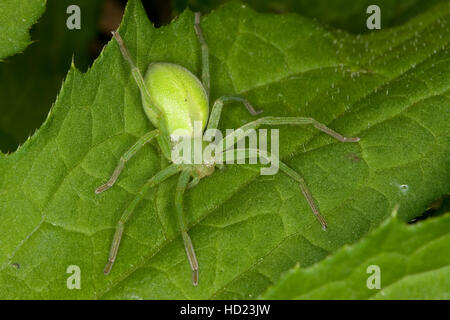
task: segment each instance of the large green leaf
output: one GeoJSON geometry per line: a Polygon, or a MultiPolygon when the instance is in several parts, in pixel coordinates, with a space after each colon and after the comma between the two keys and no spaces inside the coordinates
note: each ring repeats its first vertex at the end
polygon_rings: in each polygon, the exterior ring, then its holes
{"type": "Polygon", "coordinates": [[[343,247],[333,255],[321,262],[307,269],[302,269],[297,266],[284,275],[281,280],[263,295],[263,299],[419,299],[450,299],[450,256],[446,253],[450,252],[450,213],[446,215],[409,226],[403,223],[395,217],[387,221],[374,232],[355,245],[343,247]],[[380,289],[375,288],[373,277],[378,276],[372,267],[379,267],[380,289]],[[371,289],[367,286],[367,282],[371,285],[371,289]]]}
{"type": "MultiPolygon", "coordinates": [[[[259,14],[238,3],[230,3],[203,18],[202,23],[211,54],[212,99],[235,92],[246,97],[267,115],[288,116],[311,116],[344,134],[362,137],[359,143],[343,144],[309,127],[285,127],[280,129],[280,154],[288,164],[303,174],[329,225],[328,231],[322,231],[296,184],[284,175],[260,176],[258,167],[231,165],[203,180],[186,194],[186,218],[200,263],[200,284],[196,288],[191,285],[190,270],[177,226],[173,204],[175,178],[154,189],[138,207],[127,225],[116,263],[109,277],[102,274],[117,219],[146,180],[167,164],[155,145],[146,147],[128,163],[116,186],[101,195],[94,195],[94,189],[108,178],[121,154],[151,127],[142,110],[139,92],[115,42],[110,42],[88,72],[83,74],[73,66],[45,123],[37,133],[13,154],[0,156],[0,297],[6,298],[250,298],[258,295],[297,263],[305,267],[322,259],[345,244],[355,242],[387,217],[394,203],[401,204],[399,215],[405,221],[421,214],[431,201],[449,192],[448,174],[450,61],[448,52],[450,4],[440,4],[403,26],[363,36],[327,31],[316,23],[297,15],[259,14]],[[82,286],[80,290],[68,290],[66,269],[70,264],[81,267],[82,286]]],[[[200,51],[193,28],[193,14],[188,10],[166,27],[154,30],[138,0],[129,2],[120,31],[141,72],[153,61],[175,62],[200,74],[200,51]]],[[[226,106],[221,128],[235,128],[251,119],[241,105],[226,106]]]]}
{"type": "Polygon", "coordinates": [[[46,0],[2,0],[0,3],[0,61],[9,56],[22,51],[31,43],[29,32],[31,27],[43,13],[45,9],[46,0]]]}

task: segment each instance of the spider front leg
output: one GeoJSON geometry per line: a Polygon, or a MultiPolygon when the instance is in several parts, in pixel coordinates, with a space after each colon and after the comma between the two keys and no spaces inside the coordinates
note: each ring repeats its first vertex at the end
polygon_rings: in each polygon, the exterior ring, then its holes
{"type": "Polygon", "coordinates": [[[195,177],[193,177],[191,181],[188,183],[187,188],[188,189],[190,189],[194,187],[199,183],[200,179],[201,178],[195,177]]]}
{"type": "Polygon", "coordinates": [[[162,182],[168,178],[181,171],[181,167],[177,165],[173,164],[165,168],[160,171],[147,181],[136,196],[131,202],[125,210],[118,222],[116,226],[114,237],[111,246],[107,264],[104,269],[104,274],[108,275],[113,265],[116,258],[122,236],[124,230],[124,226],[127,221],[133,212],[135,208],[139,202],[144,196],[148,191],[151,188],[162,182]]]}
{"type": "Polygon", "coordinates": [[[262,125],[307,125],[311,124],[312,125],[319,130],[325,133],[342,142],[357,142],[361,139],[358,137],[346,137],[336,132],[330,128],[312,118],[302,117],[271,117],[264,117],[248,123],[244,125],[230,134],[225,137],[222,141],[224,143],[229,139],[233,140],[241,134],[239,131],[244,132],[248,130],[255,129],[262,125]]]}
{"type": "Polygon", "coordinates": [[[187,188],[189,181],[191,177],[191,169],[185,169],[181,174],[176,188],[175,203],[177,218],[181,232],[187,257],[189,261],[192,272],[192,282],[194,286],[198,286],[198,270],[199,268],[196,256],[192,242],[187,232],[187,229],[184,221],[183,206],[183,199],[184,193],[187,188]]]}
{"type": "Polygon", "coordinates": [[[128,161],[146,144],[155,138],[159,134],[159,130],[154,130],[147,133],[143,136],[120,158],[119,162],[116,167],[108,182],[102,185],[95,190],[95,194],[99,194],[103,192],[113,186],[119,176],[125,165],[127,161],[128,161]]]}
{"type": "MultiPolygon", "coordinates": [[[[134,63],[120,35],[118,31],[114,31],[116,32],[112,32],[113,36],[116,40],[119,46],[121,53],[124,58],[128,63],[131,69],[131,71],[136,83],[138,86],[143,100],[145,105],[151,105],[151,98],[141,73],[134,63]]],[[[153,119],[162,119],[162,114],[158,109],[154,108],[147,109],[153,119]]]]}
{"type": "Polygon", "coordinates": [[[204,38],[202,30],[200,25],[200,21],[201,13],[199,12],[195,12],[195,21],[194,28],[199,42],[201,46],[202,58],[202,82],[208,97],[210,93],[210,83],[209,62],[209,51],[208,46],[204,38]]]}

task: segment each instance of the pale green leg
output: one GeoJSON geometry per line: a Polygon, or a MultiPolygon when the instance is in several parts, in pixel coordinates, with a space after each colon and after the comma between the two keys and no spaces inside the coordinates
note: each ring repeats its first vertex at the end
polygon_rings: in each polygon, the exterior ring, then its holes
{"type": "Polygon", "coordinates": [[[151,188],[162,182],[168,178],[181,171],[182,167],[173,164],[165,168],[160,171],[148,180],[125,210],[117,224],[113,240],[111,246],[108,261],[104,269],[104,274],[109,274],[117,255],[125,224],[133,212],[135,208],[140,201],[148,191],[151,188]]]}
{"type": "MultiPolygon", "coordinates": [[[[150,101],[150,95],[146,86],[143,78],[139,70],[135,65],[129,54],[121,37],[117,31],[112,33],[118,44],[121,52],[126,61],[129,63],[133,76],[138,86],[143,99],[146,105],[151,105],[150,101]]],[[[149,110],[153,117],[153,118],[158,119],[162,118],[160,111],[155,108],[149,110]]]]}
{"type": "Polygon", "coordinates": [[[192,282],[195,287],[198,283],[198,269],[199,269],[197,260],[192,242],[187,232],[187,229],[184,221],[183,208],[183,196],[186,189],[189,183],[191,175],[190,169],[186,169],[181,173],[176,189],[175,200],[175,204],[177,215],[177,217],[183,240],[185,249],[190,265],[192,272],[192,282]]]}
{"type": "MultiPolygon", "coordinates": [[[[323,230],[327,230],[327,225],[325,219],[321,215],[317,205],[312,196],[306,183],[301,175],[288,166],[282,162],[278,160],[278,165],[280,170],[299,183],[300,188],[310,207],[316,217],[321,225],[323,230]]],[[[272,161],[274,156],[272,154],[266,155],[267,152],[262,152],[258,149],[244,149],[246,151],[250,152],[251,150],[257,152],[259,156],[264,158],[268,161],[272,161]]],[[[226,153],[231,153],[235,156],[235,160],[238,160],[238,156],[243,153],[238,152],[244,150],[242,149],[236,149],[234,150],[229,150],[223,153],[224,158],[228,154],[226,153]]],[[[244,152],[245,158],[247,158],[247,152],[244,152]]]]}
{"type": "Polygon", "coordinates": [[[199,183],[200,179],[201,178],[195,177],[193,177],[191,181],[189,183],[187,187],[187,189],[193,188],[194,187],[199,183]]]}
{"type": "MultiPolygon", "coordinates": [[[[232,133],[226,136],[222,141],[223,146],[229,138],[233,143],[237,143],[236,138],[240,139],[240,130],[244,132],[248,130],[255,129],[262,125],[301,125],[312,124],[313,126],[329,135],[342,142],[357,142],[361,139],[358,137],[345,137],[312,118],[296,117],[263,117],[247,124],[236,130],[232,133]]],[[[295,180],[299,182],[302,192],[307,200],[309,205],[325,231],[326,228],[326,224],[324,220],[321,216],[317,206],[314,201],[312,196],[303,178],[297,173],[281,162],[280,163],[279,168],[295,180]]],[[[262,155],[260,151],[258,149],[258,154],[262,155]]],[[[235,150],[231,150],[233,153],[235,150]]]]}
{"type": "Polygon", "coordinates": [[[224,103],[234,101],[243,103],[246,108],[251,115],[255,116],[264,111],[262,110],[256,111],[247,99],[237,96],[222,96],[215,101],[212,108],[208,123],[207,129],[217,129],[218,125],[221,115],[224,103]]]}
{"type": "Polygon", "coordinates": [[[321,225],[323,230],[327,230],[327,225],[325,220],[321,215],[317,205],[313,198],[311,193],[307,185],[302,176],[291,168],[287,166],[287,165],[280,161],[279,164],[279,169],[293,179],[299,183],[300,188],[310,207],[316,217],[321,225]]]}
{"type": "MultiPolygon", "coordinates": [[[[195,12],[195,21],[194,28],[198,39],[201,46],[202,54],[202,82],[206,92],[209,98],[210,88],[209,58],[209,52],[207,44],[204,38],[202,30],[200,24],[200,12],[195,12]]],[[[233,101],[243,102],[247,110],[253,115],[257,115],[263,111],[255,111],[249,102],[245,99],[241,97],[231,96],[224,96],[217,99],[214,103],[211,114],[209,118],[208,129],[215,129],[217,128],[223,106],[224,102],[233,101]]]]}
{"type": "Polygon", "coordinates": [[[319,130],[329,135],[342,142],[357,142],[361,139],[358,137],[345,137],[312,118],[298,117],[264,117],[248,123],[243,126],[227,136],[222,140],[224,146],[226,139],[234,139],[240,135],[239,130],[240,129],[244,132],[251,129],[255,129],[262,125],[306,125],[310,124],[319,130]]]}
{"type": "MultiPolygon", "coordinates": [[[[126,61],[129,63],[135,81],[139,88],[145,106],[153,105],[151,103],[150,95],[146,86],[143,78],[139,70],[135,65],[129,54],[123,41],[119,33],[117,31],[112,33],[118,44],[121,52],[126,61]]],[[[161,135],[159,138],[159,143],[163,152],[166,157],[170,158],[170,152],[171,148],[170,143],[168,139],[169,133],[166,126],[166,122],[161,112],[156,108],[148,108],[147,110],[150,114],[153,119],[157,119],[158,125],[161,135]]]]}
{"type": "Polygon", "coordinates": [[[127,161],[131,159],[145,144],[149,142],[153,139],[159,134],[159,130],[154,130],[147,133],[140,138],[120,159],[118,164],[108,182],[101,186],[96,189],[95,192],[97,194],[101,193],[113,186],[119,176],[125,165],[127,161]]]}
{"type": "Polygon", "coordinates": [[[208,97],[209,97],[210,91],[210,84],[209,61],[209,52],[208,47],[204,38],[202,30],[200,24],[200,16],[201,16],[200,12],[196,12],[195,15],[195,21],[194,28],[199,42],[201,46],[202,56],[202,82],[208,97]]]}

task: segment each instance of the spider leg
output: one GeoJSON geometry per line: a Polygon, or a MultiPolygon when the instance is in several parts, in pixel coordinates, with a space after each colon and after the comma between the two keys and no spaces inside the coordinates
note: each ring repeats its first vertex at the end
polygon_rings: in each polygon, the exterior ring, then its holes
{"type": "Polygon", "coordinates": [[[298,182],[299,186],[313,213],[321,225],[324,232],[327,228],[327,224],[325,220],[321,215],[318,207],[306,183],[301,175],[297,172],[279,160],[279,169],[282,171],[294,180],[298,182]]]}
{"type": "Polygon", "coordinates": [[[195,12],[195,21],[194,28],[199,42],[201,46],[202,56],[202,82],[208,97],[210,93],[210,83],[209,62],[209,51],[208,46],[204,38],[202,30],[200,24],[200,20],[201,12],[195,12]]]}
{"type": "MultiPolygon", "coordinates": [[[[262,125],[305,125],[310,124],[319,130],[342,142],[357,142],[361,139],[358,137],[345,137],[312,118],[298,117],[264,117],[243,125],[240,129],[238,129],[224,137],[219,145],[225,145],[229,148],[239,141],[246,137],[244,133],[250,130],[255,129],[262,125]]],[[[319,221],[324,230],[328,227],[321,214],[302,176],[277,159],[276,160],[280,170],[299,183],[300,188],[306,199],[312,211],[319,221]]],[[[248,158],[247,152],[251,154],[255,152],[261,157],[273,162],[273,155],[268,156],[266,151],[262,152],[257,149],[237,149],[235,150],[225,150],[217,155],[219,158],[215,161],[220,160],[223,164],[223,157],[229,159],[230,154],[233,158],[237,154],[238,158],[243,156],[248,158]]]]}
{"type": "Polygon", "coordinates": [[[255,129],[262,125],[312,125],[319,130],[325,133],[342,142],[357,142],[361,139],[358,137],[346,137],[336,132],[330,128],[312,118],[300,117],[264,117],[248,123],[244,125],[230,134],[224,137],[222,141],[224,144],[229,138],[232,141],[239,137],[241,135],[239,131],[244,132],[248,130],[255,129]]]}
{"type": "Polygon", "coordinates": [[[140,201],[149,190],[151,188],[162,182],[168,178],[181,171],[181,167],[177,165],[172,164],[158,172],[153,177],[148,180],[128,206],[123,213],[121,217],[116,226],[114,237],[111,246],[107,264],[104,269],[104,274],[109,274],[110,271],[116,258],[122,236],[124,230],[124,226],[127,221],[132,214],[135,208],[140,201]]]}
{"type": "MultiPolygon", "coordinates": [[[[121,52],[126,61],[129,63],[133,76],[139,88],[142,98],[145,103],[143,104],[150,106],[151,102],[150,95],[144,81],[142,75],[139,70],[134,63],[118,31],[113,31],[112,33],[118,44],[121,52]]],[[[149,108],[148,110],[154,119],[162,119],[162,114],[158,109],[154,108],[149,108]]]]}
{"type": "Polygon", "coordinates": [[[187,186],[187,189],[193,188],[194,187],[199,183],[200,179],[201,178],[195,177],[194,176],[187,186]]]}
{"type": "MultiPolygon", "coordinates": [[[[204,38],[203,32],[200,23],[201,12],[195,12],[195,21],[194,28],[199,42],[201,46],[202,56],[202,82],[208,97],[210,93],[210,83],[209,60],[209,51],[208,46],[204,38]]],[[[255,111],[249,102],[245,99],[240,97],[234,96],[224,96],[217,99],[214,103],[211,115],[209,119],[208,129],[216,129],[219,121],[222,109],[224,102],[231,101],[238,101],[243,103],[247,109],[252,115],[257,115],[263,111],[255,111]]]]}
{"type": "MultiPolygon", "coordinates": [[[[306,183],[301,175],[297,172],[278,159],[275,159],[279,169],[287,175],[294,180],[299,183],[299,186],[313,213],[321,225],[324,231],[328,228],[325,220],[320,213],[319,209],[306,183]]],[[[228,150],[222,153],[221,156],[226,157],[230,154],[237,160],[254,156],[258,156],[270,162],[274,161],[275,156],[265,151],[264,152],[258,149],[236,149],[234,150],[228,150]]]]}
{"type": "Polygon", "coordinates": [[[147,133],[140,138],[138,140],[126,153],[122,155],[113,173],[107,183],[102,185],[95,190],[95,193],[98,194],[103,192],[113,186],[119,176],[125,165],[127,161],[131,159],[143,146],[155,138],[159,134],[159,130],[154,130],[147,133]]]}
{"type": "Polygon", "coordinates": [[[214,102],[209,119],[207,129],[217,129],[218,125],[221,115],[224,103],[234,101],[243,103],[246,108],[251,115],[255,116],[263,112],[263,110],[255,110],[248,100],[244,98],[237,96],[221,96],[214,102]]]}
{"type": "Polygon", "coordinates": [[[191,169],[185,169],[180,175],[176,189],[175,200],[175,208],[176,206],[177,217],[183,240],[185,249],[190,265],[192,272],[192,282],[195,287],[198,283],[198,263],[192,242],[187,232],[187,229],[184,221],[183,206],[183,196],[186,189],[189,183],[191,175],[191,169]]]}

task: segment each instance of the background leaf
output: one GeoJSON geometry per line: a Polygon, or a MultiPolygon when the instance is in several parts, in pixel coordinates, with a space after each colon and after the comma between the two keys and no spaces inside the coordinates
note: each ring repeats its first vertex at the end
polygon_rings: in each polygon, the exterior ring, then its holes
{"type": "MultiPolygon", "coordinates": [[[[32,31],[32,36],[35,42],[22,54],[11,57],[0,64],[0,109],[1,113],[0,122],[0,150],[4,152],[14,151],[20,143],[24,142],[44,121],[55,98],[73,58],[79,69],[86,70],[92,61],[91,52],[92,40],[96,37],[99,12],[102,1],[78,0],[75,4],[79,6],[81,11],[81,30],[69,30],[66,26],[66,20],[69,16],[66,12],[67,7],[75,2],[68,0],[50,0],[47,5],[47,9],[40,22],[32,31]]],[[[6,1],[11,2],[10,6],[15,15],[22,15],[10,21],[26,19],[26,10],[18,10],[26,5],[21,5],[16,1],[6,1]]],[[[28,1],[25,3],[30,4],[37,1],[28,1]]],[[[0,20],[0,26],[5,25],[0,20]]]]}
{"type": "Polygon", "coordinates": [[[394,217],[390,219],[363,240],[352,246],[345,246],[323,261],[307,269],[302,269],[298,266],[289,271],[279,282],[268,290],[261,298],[266,299],[420,299],[439,299],[448,300],[450,296],[450,257],[444,253],[450,251],[450,213],[446,215],[409,226],[394,217]],[[373,272],[367,273],[367,268],[372,265],[380,267],[381,290],[367,288],[366,283],[367,279],[373,272]]]}
{"type": "Polygon", "coordinates": [[[31,43],[29,34],[29,30],[31,27],[43,13],[45,9],[46,0],[3,0],[0,4],[0,61],[9,56],[22,51],[31,43]]]}
{"type": "MultiPolygon", "coordinates": [[[[139,92],[116,44],[111,41],[87,73],[82,73],[72,66],[53,108],[42,128],[12,155],[0,155],[0,298],[128,298],[253,298],[261,294],[285,272],[298,263],[306,268],[346,244],[355,242],[386,218],[395,202],[400,204],[399,218],[409,220],[420,215],[431,202],[449,192],[449,110],[450,60],[448,56],[450,3],[442,3],[402,26],[362,36],[353,36],[340,31],[332,32],[306,18],[294,14],[278,15],[257,13],[239,3],[229,3],[202,19],[202,23],[211,54],[212,100],[224,94],[236,93],[246,97],[267,115],[288,116],[311,116],[344,134],[362,137],[359,144],[339,143],[309,127],[285,127],[280,130],[280,156],[291,166],[303,174],[329,225],[327,233],[322,231],[296,184],[283,175],[261,176],[256,166],[230,166],[201,181],[186,197],[187,220],[200,264],[200,285],[192,288],[189,268],[177,227],[173,205],[175,178],[155,189],[139,206],[127,225],[117,261],[111,274],[106,277],[102,273],[116,221],[146,180],[167,164],[155,145],[145,147],[127,166],[115,187],[98,197],[93,190],[109,177],[118,159],[136,139],[151,128],[142,111],[139,92]],[[82,290],[67,290],[68,265],[79,265],[82,271],[82,290]]],[[[169,25],[158,29],[152,28],[139,1],[130,1],[120,31],[139,68],[144,71],[150,62],[163,61],[181,64],[198,75],[200,71],[199,47],[193,29],[193,13],[187,11],[169,25]]],[[[235,128],[252,119],[240,105],[229,105],[220,128],[235,128]]]]}

